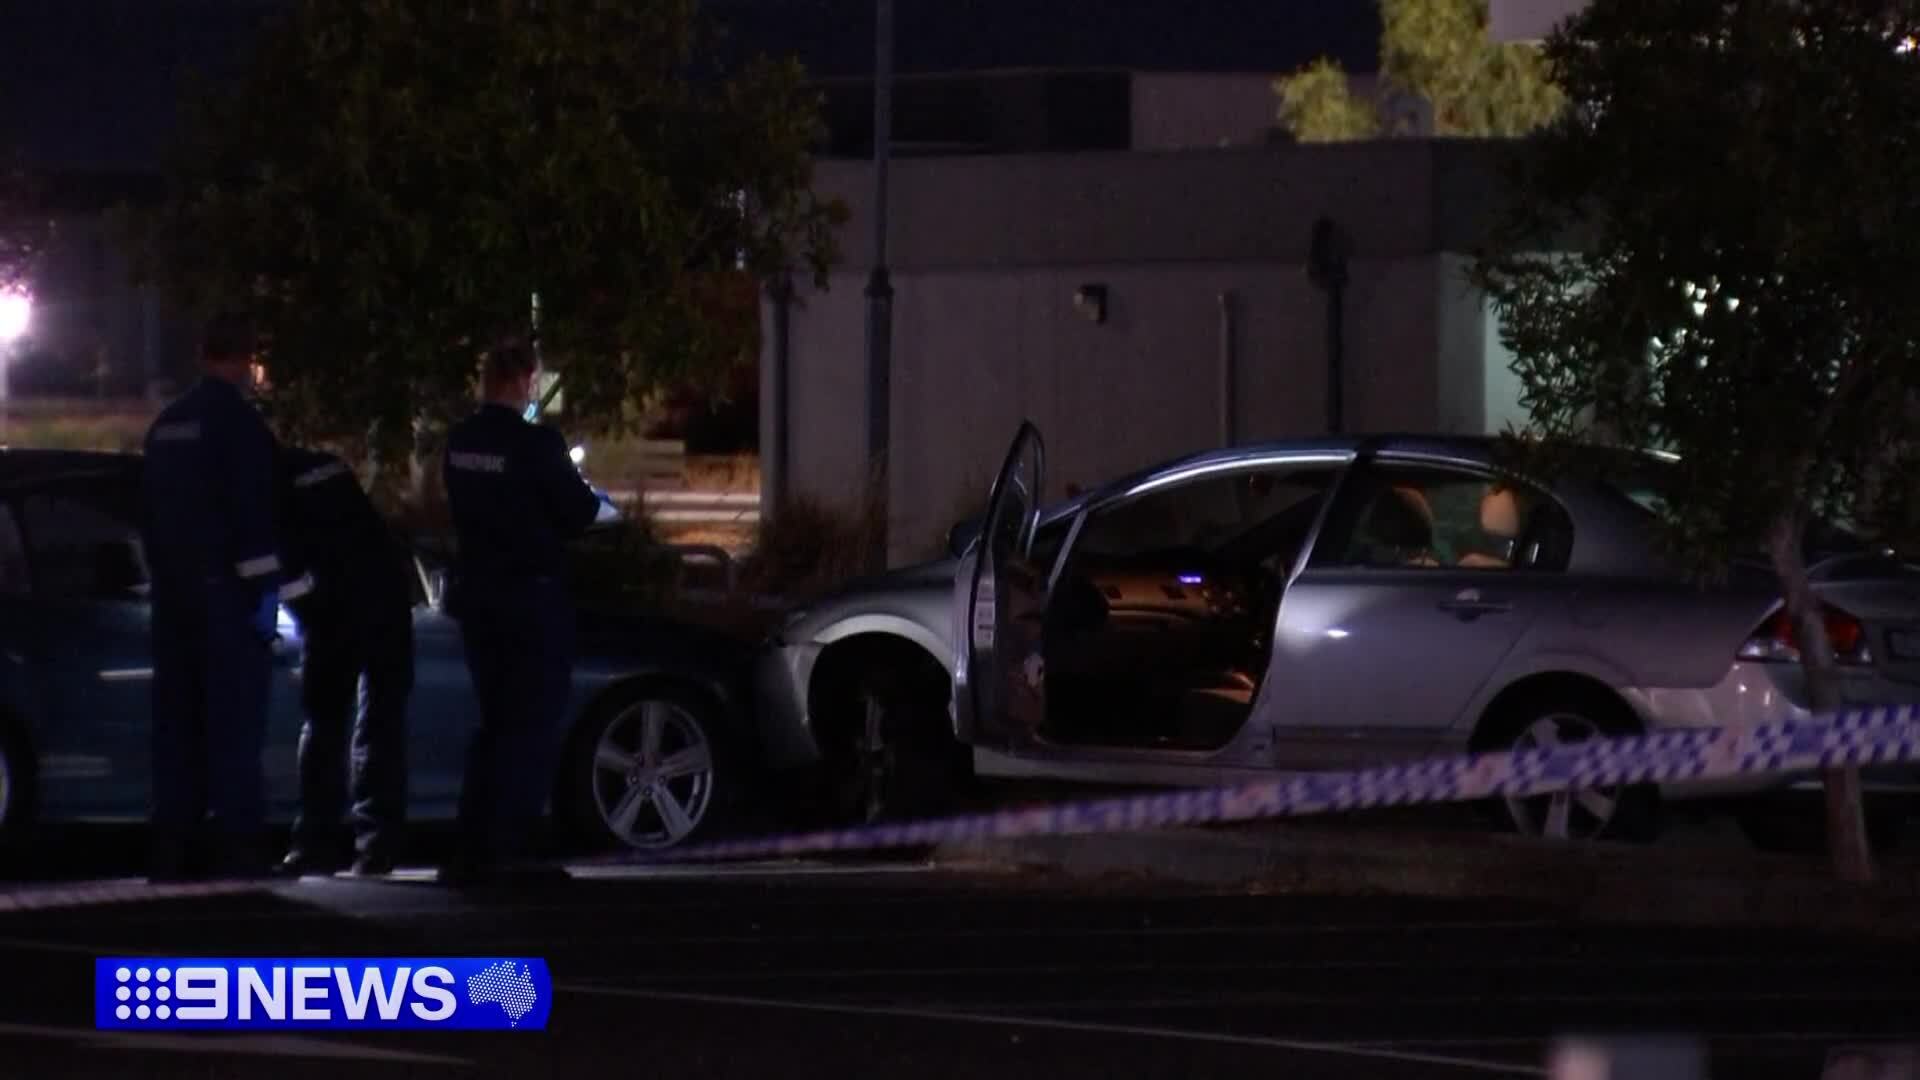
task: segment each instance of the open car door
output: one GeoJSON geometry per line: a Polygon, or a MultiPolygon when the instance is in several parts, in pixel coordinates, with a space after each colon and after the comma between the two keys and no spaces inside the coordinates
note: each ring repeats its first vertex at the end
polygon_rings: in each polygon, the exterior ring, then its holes
{"type": "Polygon", "coordinates": [[[1044,668],[1041,650],[1045,572],[1030,563],[1044,471],[1044,447],[1039,431],[1030,421],[1022,423],[992,489],[980,537],[959,565],[955,580],[956,652],[954,679],[956,733],[963,743],[1005,748],[1033,743],[1045,716],[1044,668]]]}

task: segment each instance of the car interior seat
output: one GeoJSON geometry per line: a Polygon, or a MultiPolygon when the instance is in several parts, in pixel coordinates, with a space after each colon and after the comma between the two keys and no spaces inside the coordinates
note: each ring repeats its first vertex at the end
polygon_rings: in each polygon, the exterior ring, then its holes
{"type": "Polygon", "coordinates": [[[1483,535],[1482,546],[1488,550],[1470,551],[1461,557],[1458,565],[1471,568],[1507,568],[1513,564],[1515,545],[1521,529],[1521,515],[1516,495],[1511,488],[1496,486],[1490,488],[1481,498],[1479,506],[1479,526],[1483,535]]]}
{"type": "Polygon", "coordinates": [[[1423,493],[1410,487],[1393,487],[1381,491],[1372,501],[1355,535],[1357,561],[1369,566],[1434,565],[1432,551],[1434,543],[1433,516],[1430,504],[1423,493]]]}

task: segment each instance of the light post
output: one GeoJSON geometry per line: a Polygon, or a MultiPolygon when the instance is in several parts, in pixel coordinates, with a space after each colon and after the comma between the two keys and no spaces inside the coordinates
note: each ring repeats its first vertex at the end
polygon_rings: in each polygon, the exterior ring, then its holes
{"type": "Polygon", "coordinates": [[[32,302],[30,295],[23,289],[0,290],[0,445],[5,443],[9,400],[8,388],[11,360],[15,345],[25,336],[31,324],[32,302]]]}
{"type": "MultiPolygon", "coordinates": [[[[893,295],[887,264],[887,222],[893,68],[893,0],[876,0],[876,41],[873,136],[874,172],[872,265],[866,291],[868,317],[866,338],[868,415],[867,436],[869,482],[886,485],[880,493],[884,507],[889,486],[887,464],[890,435],[891,307],[893,295]]],[[[888,544],[887,513],[882,511],[872,557],[874,571],[884,569],[888,544]]]]}
{"type": "Polygon", "coordinates": [[[1313,226],[1308,259],[1308,276],[1313,285],[1327,293],[1326,335],[1327,383],[1326,405],[1328,432],[1338,436],[1345,433],[1345,381],[1344,298],[1349,278],[1350,241],[1345,231],[1330,218],[1320,217],[1313,226]]]}

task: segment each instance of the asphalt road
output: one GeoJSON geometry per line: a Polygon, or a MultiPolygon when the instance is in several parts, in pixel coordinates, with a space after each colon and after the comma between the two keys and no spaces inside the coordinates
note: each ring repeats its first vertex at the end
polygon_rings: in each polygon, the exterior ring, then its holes
{"type": "Polygon", "coordinates": [[[1588,1033],[1676,1034],[1708,1039],[1715,1077],[1818,1077],[1831,1049],[1858,1042],[1920,1041],[1920,979],[1907,952],[1866,943],[1745,932],[1574,927],[1522,906],[1395,899],[1169,895],[1135,886],[1067,886],[976,870],[847,863],[638,870],[581,878],[512,898],[461,898],[424,881],[311,880],[252,895],[0,913],[0,1075],[7,1077],[520,1077],[969,1077],[1258,1076],[1372,1078],[1540,1075],[1555,1036],[1588,1033]],[[111,953],[169,955],[537,955],[547,959],[559,987],[546,1033],[128,1035],[91,1029],[91,957],[111,953]]]}

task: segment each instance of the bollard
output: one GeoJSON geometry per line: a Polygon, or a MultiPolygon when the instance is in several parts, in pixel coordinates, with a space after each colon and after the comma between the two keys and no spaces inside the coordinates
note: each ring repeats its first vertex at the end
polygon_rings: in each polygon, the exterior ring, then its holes
{"type": "Polygon", "coordinates": [[[1829,1053],[1822,1080],[1920,1080],[1920,1046],[1908,1045],[1843,1047],[1829,1053]]]}
{"type": "Polygon", "coordinates": [[[1708,1080],[1707,1056],[1704,1044],[1691,1038],[1568,1038],[1557,1041],[1550,1054],[1547,1073],[1549,1080],[1708,1080]]]}

